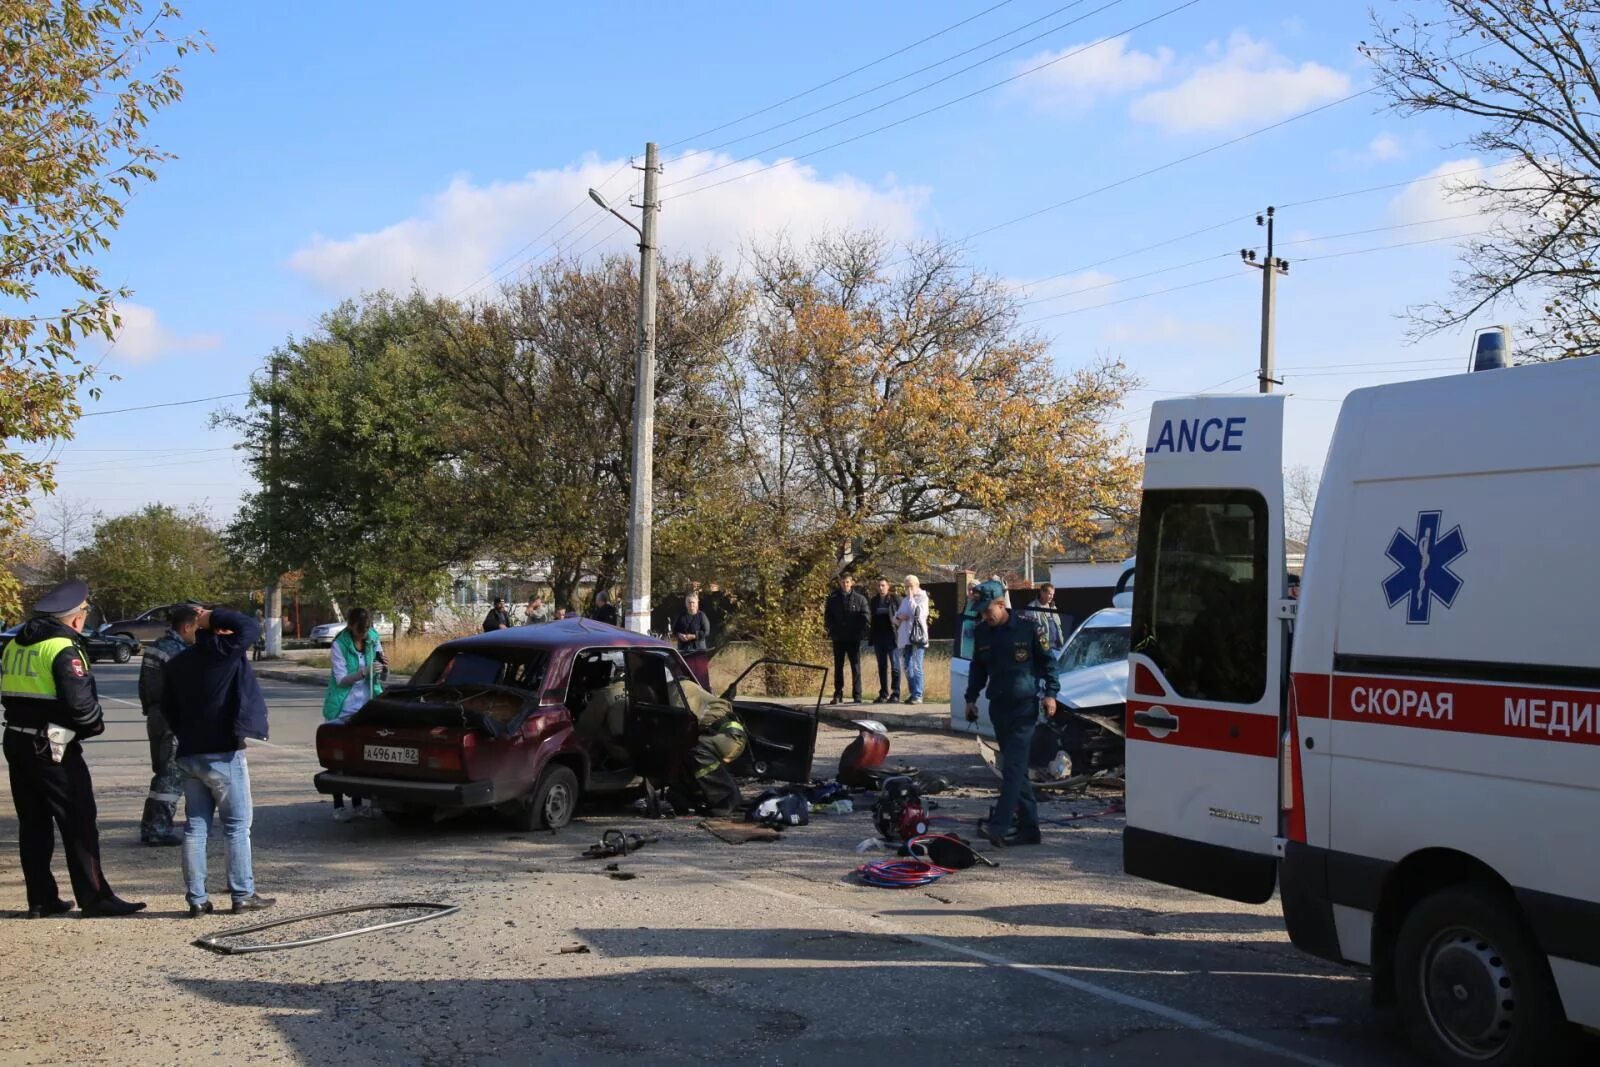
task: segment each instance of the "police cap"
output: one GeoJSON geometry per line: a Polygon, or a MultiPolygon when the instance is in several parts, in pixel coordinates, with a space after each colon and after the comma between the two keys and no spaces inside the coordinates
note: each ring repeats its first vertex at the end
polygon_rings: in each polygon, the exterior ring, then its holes
{"type": "Polygon", "coordinates": [[[972,609],[981,613],[991,602],[1004,599],[1007,591],[1001,582],[994,580],[988,580],[976,586],[972,594],[973,598],[972,609]]]}
{"type": "Polygon", "coordinates": [[[34,613],[44,615],[57,615],[68,614],[85,605],[89,596],[89,588],[85,581],[76,579],[59,584],[42,595],[34,605],[34,613]]]}

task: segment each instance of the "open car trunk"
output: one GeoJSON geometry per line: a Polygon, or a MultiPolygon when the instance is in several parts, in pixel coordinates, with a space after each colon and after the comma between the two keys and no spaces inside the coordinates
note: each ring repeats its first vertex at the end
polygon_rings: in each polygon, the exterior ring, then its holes
{"type": "Polygon", "coordinates": [[[512,687],[484,684],[437,684],[394,688],[371,700],[348,720],[346,725],[354,727],[449,728],[479,732],[495,738],[515,737],[524,721],[536,708],[537,702],[533,694],[512,687]]]}

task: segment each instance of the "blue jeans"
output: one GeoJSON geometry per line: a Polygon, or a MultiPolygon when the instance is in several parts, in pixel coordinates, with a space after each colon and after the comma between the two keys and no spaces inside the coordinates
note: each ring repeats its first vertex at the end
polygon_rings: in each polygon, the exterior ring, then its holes
{"type": "Polygon", "coordinates": [[[178,762],[185,775],[186,822],[183,861],[187,900],[191,904],[203,904],[208,898],[206,886],[208,835],[214,813],[219,814],[225,839],[229,890],[233,901],[237,903],[254,895],[250,834],[253,810],[245,750],[179,757],[178,762]]]}
{"type": "Polygon", "coordinates": [[[926,648],[907,645],[900,650],[904,664],[904,670],[909,698],[920,700],[924,695],[924,680],[923,661],[926,648]]]}
{"type": "Polygon", "coordinates": [[[1030,702],[1022,708],[996,708],[991,703],[990,716],[1000,748],[1002,767],[1002,783],[1000,793],[988,825],[991,830],[1002,835],[1013,829],[1025,833],[1033,833],[1039,829],[1037,804],[1028,774],[1030,749],[1038,717],[1037,706],[1030,702]]]}

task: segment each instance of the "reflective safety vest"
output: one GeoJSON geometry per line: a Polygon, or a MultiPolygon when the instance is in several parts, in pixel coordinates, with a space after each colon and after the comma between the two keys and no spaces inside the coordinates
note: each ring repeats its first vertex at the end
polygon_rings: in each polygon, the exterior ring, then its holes
{"type": "Polygon", "coordinates": [[[0,697],[21,697],[54,701],[58,695],[53,669],[54,660],[61,652],[74,648],[76,644],[71,638],[53,637],[25,647],[15,640],[8,643],[0,655],[0,697]]]}

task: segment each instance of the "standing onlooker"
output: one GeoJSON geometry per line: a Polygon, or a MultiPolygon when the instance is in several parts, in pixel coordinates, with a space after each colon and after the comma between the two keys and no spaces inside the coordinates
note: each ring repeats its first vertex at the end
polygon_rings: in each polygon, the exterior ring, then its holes
{"type": "Polygon", "coordinates": [[[76,904],[85,917],[116,917],[139,912],[146,904],[119,899],[107,883],[101,864],[92,780],[82,753],[82,739],[104,733],[104,718],[93,675],[78,642],[88,615],[88,587],[83,581],[69,581],[48,591],[34,605],[33,614],[0,655],[0,698],[5,714],[3,749],[8,768],[11,797],[17,814],[17,839],[30,919],[50,917],[69,911],[73,902],[61,899],[50,865],[58,826],[76,904]]]}
{"type": "Polygon", "coordinates": [[[837,589],[828,597],[824,607],[825,629],[833,647],[835,688],[831,704],[843,704],[843,673],[845,661],[849,662],[852,680],[852,703],[861,702],[860,653],[861,645],[869,630],[871,614],[867,599],[853,589],[854,581],[850,574],[839,576],[837,589]]]}
{"type": "Polygon", "coordinates": [[[510,614],[506,607],[506,603],[503,597],[495,597],[492,607],[483,620],[482,627],[483,632],[490,632],[511,627],[510,614]]]}
{"type": "Polygon", "coordinates": [[[1054,607],[1055,587],[1050,583],[1044,583],[1039,586],[1035,601],[1024,614],[1031,618],[1047,641],[1052,656],[1058,656],[1070,635],[1063,618],[1054,607]],[[1045,610],[1032,610],[1036,608],[1045,610]]]}
{"type": "MultiPolygon", "coordinates": [[[[370,700],[382,692],[381,670],[385,663],[380,636],[372,626],[368,609],[357,607],[348,612],[346,628],[336,637],[330,650],[330,675],[323,708],[324,721],[344,723],[370,700]]],[[[374,813],[370,803],[363,804],[360,797],[354,798],[348,814],[341,794],[335,793],[332,798],[335,821],[347,821],[353,817],[372,817],[374,813]]]]}
{"type": "Polygon", "coordinates": [[[594,597],[594,602],[590,616],[593,620],[615,626],[620,626],[620,619],[618,609],[611,603],[609,594],[604,590],[597,590],[594,597]]]}
{"type": "Polygon", "coordinates": [[[905,578],[905,596],[901,599],[895,615],[897,645],[903,664],[909,704],[918,705],[924,701],[924,677],[923,662],[929,639],[929,600],[916,575],[908,574],[905,578]]]}
{"type": "Polygon", "coordinates": [[[525,620],[524,625],[528,625],[550,621],[552,614],[549,606],[545,605],[540,595],[534,595],[528,602],[525,612],[525,620]]]}
{"type": "Polygon", "coordinates": [[[698,652],[707,650],[711,629],[709,618],[700,609],[698,593],[691,592],[685,598],[684,611],[675,620],[672,631],[680,652],[698,652]]]}
{"type": "Polygon", "coordinates": [[[876,593],[870,600],[871,619],[869,639],[875,653],[879,682],[879,693],[874,703],[900,702],[901,672],[900,659],[897,653],[896,616],[901,600],[892,593],[887,578],[878,578],[876,585],[876,593]]]}
{"type": "Polygon", "coordinates": [[[276,901],[257,894],[253,875],[250,832],[254,813],[245,747],[247,737],[264,741],[268,733],[267,705],[245,654],[258,636],[255,618],[229,609],[200,609],[197,614],[190,647],[170,660],[165,670],[161,708],[178,739],[178,763],[185,773],[186,827],[183,865],[190,918],[214,911],[206,890],[208,836],[214,814],[220,817],[226,840],[228,882],[234,914],[269,907],[276,901]]]}
{"type": "Polygon", "coordinates": [[[256,614],[257,621],[260,628],[260,634],[252,647],[252,661],[258,661],[262,659],[266,646],[266,630],[264,618],[264,611],[257,609],[256,614]]]}
{"type": "Polygon", "coordinates": [[[161,710],[165,666],[171,658],[186,650],[192,639],[198,609],[189,603],[172,608],[167,633],[144,648],[138,684],[139,699],[146,722],[153,776],[140,823],[140,841],[147,845],[181,845],[184,839],[174,826],[177,803],[183,798],[183,773],[177,762],[177,740],[161,710]]]}

